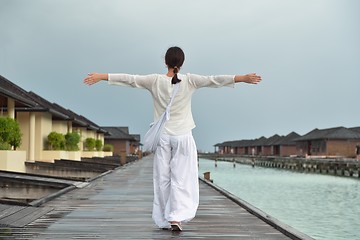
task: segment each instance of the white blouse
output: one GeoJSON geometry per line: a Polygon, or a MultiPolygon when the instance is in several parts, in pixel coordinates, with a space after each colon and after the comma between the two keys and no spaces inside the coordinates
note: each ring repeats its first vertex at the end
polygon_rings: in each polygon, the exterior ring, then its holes
{"type": "MultiPolygon", "coordinates": [[[[195,127],[191,109],[191,97],[196,89],[204,87],[220,87],[225,86],[234,87],[234,75],[203,76],[192,74],[178,74],[178,78],[181,79],[179,90],[174,100],[170,113],[170,120],[167,121],[165,125],[165,133],[171,135],[181,135],[187,133],[195,127]]],[[[154,110],[154,122],[158,119],[165,110],[170,100],[174,86],[171,82],[172,77],[169,77],[163,74],[138,75],[122,74],[109,74],[108,77],[109,84],[134,87],[137,88],[143,88],[149,90],[153,98],[154,110]]]]}

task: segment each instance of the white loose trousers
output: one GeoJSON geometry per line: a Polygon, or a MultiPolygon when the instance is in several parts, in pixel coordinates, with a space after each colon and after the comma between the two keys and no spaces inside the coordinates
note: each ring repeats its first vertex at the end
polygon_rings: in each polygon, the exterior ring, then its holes
{"type": "Polygon", "coordinates": [[[159,145],[154,156],[153,178],[154,188],[154,197],[152,218],[160,228],[170,227],[169,221],[186,222],[194,218],[199,204],[199,189],[198,174],[197,151],[194,139],[191,132],[186,134],[173,136],[173,135],[162,134],[159,145]]]}

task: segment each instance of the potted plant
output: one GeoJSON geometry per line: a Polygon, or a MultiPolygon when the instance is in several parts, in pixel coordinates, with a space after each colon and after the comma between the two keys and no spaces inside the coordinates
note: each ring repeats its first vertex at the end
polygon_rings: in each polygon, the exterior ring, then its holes
{"type": "Polygon", "coordinates": [[[16,150],[21,144],[22,134],[20,130],[19,123],[14,119],[6,117],[0,117],[0,169],[3,170],[10,171],[25,172],[25,166],[24,162],[26,161],[26,151],[20,151],[16,150]]]}
{"type": "Polygon", "coordinates": [[[67,133],[65,136],[65,147],[67,151],[79,151],[79,149],[78,145],[80,142],[80,137],[79,133],[75,132],[71,132],[73,133],[67,133]]]}
{"type": "Polygon", "coordinates": [[[96,144],[96,140],[93,138],[86,138],[85,141],[85,148],[89,151],[93,151],[95,148],[96,144]]]}
{"type": "Polygon", "coordinates": [[[48,139],[48,144],[49,150],[63,150],[65,149],[65,145],[66,141],[65,140],[65,136],[63,134],[52,131],[48,136],[47,141],[48,139]]]}
{"type": "Polygon", "coordinates": [[[104,153],[104,156],[112,156],[113,154],[113,147],[114,149],[113,145],[109,144],[104,144],[103,149],[102,149],[104,153]]]}
{"type": "Polygon", "coordinates": [[[78,143],[80,142],[80,135],[76,132],[64,134],[53,131],[48,135],[47,142],[48,146],[48,150],[43,151],[42,155],[44,160],[52,162],[55,159],[66,159],[78,161],[81,159],[81,154],[79,151],[78,143]]]}
{"type": "Polygon", "coordinates": [[[95,141],[95,147],[97,151],[102,151],[103,144],[101,140],[100,141],[99,139],[95,141]]]}
{"type": "Polygon", "coordinates": [[[104,153],[102,150],[101,152],[102,148],[103,145],[101,140],[97,140],[94,138],[88,137],[90,138],[86,138],[84,142],[84,147],[86,150],[86,151],[82,153],[82,157],[104,157],[104,153]]]}
{"type": "Polygon", "coordinates": [[[5,149],[1,149],[3,150],[11,150],[12,147],[14,150],[21,145],[21,141],[22,135],[20,129],[19,124],[15,119],[0,117],[0,147],[5,149]]]}

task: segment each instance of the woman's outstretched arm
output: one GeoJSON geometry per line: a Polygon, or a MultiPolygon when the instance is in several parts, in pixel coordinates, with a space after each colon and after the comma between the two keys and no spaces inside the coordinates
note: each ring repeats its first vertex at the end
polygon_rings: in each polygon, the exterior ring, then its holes
{"type": "Polygon", "coordinates": [[[84,79],[84,83],[88,85],[92,85],[100,81],[105,80],[103,81],[108,81],[108,74],[106,73],[89,73],[87,77],[84,79]]]}
{"type": "Polygon", "coordinates": [[[262,79],[260,78],[262,77],[255,74],[257,73],[249,73],[251,74],[241,75],[235,75],[234,79],[235,83],[244,82],[244,83],[253,84],[258,84],[262,79]]]}
{"type": "Polygon", "coordinates": [[[142,75],[136,75],[120,73],[89,73],[87,77],[84,79],[84,83],[90,86],[100,81],[104,80],[109,82],[109,84],[116,85],[132,87],[137,88],[141,88],[150,89],[155,80],[156,80],[157,76],[156,74],[142,75]]]}
{"type": "Polygon", "coordinates": [[[190,83],[196,88],[209,87],[221,87],[223,86],[234,87],[234,83],[238,83],[242,82],[250,84],[258,84],[261,80],[261,76],[259,76],[254,73],[249,73],[251,74],[241,75],[225,75],[205,76],[193,74],[188,74],[190,83]]]}

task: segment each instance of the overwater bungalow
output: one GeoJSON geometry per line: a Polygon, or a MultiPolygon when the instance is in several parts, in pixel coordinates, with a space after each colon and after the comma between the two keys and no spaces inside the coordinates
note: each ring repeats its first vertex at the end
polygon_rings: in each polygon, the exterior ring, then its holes
{"type": "Polygon", "coordinates": [[[294,140],[296,142],[297,150],[297,154],[301,156],[314,157],[334,157],[338,158],[341,157],[356,158],[356,146],[360,144],[360,132],[358,131],[358,127],[354,128],[336,127],[335,128],[321,129],[315,129],[304,135],[294,140]]]}
{"type": "Polygon", "coordinates": [[[271,156],[275,155],[274,149],[273,147],[276,143],[282,139],[282,137],[277,134],[274,135],[270,137],[266,140],[264,142],[262,146],[262,155],[267,156],[271,156]]]}
{"type": "Polygon", "coordinates": [[[236,146],[239,146],[240,148],[240,144],[239,141],[235,140],[236,141],[228,141],[221,143],[219,143],[215,145],[213,145],[219,149],[217,150],[219,154],[235,154],[236,149],[236,146]]]}
{"type": "Polygon", "coordinates": [[[334,127],[336,128],[322,129],[315,129],[306,134],[301,136],[295,132],[292,132],[285,136],[280,136],[276,134],[268,138],[262,137],[251,140],[245,140],[227,141],[214,145],[217,153],[222,154],[234,154],[246,156],[250,155],[261,156],[278,156],[282,157],[297,156],[317,158],[337,158],[341,157],[352,158],[358,158],[360,161],[360,127],[347,128],[343,127],[334,127]]]}
{"type": "Polygon", "coordinates": [[[295,132],[292,132],[285,136],[283,136],[277,141],[276,141],[272,144],[273,150],[273,155],[276,156],[286,157],[296,155],[296,142],[293,140],[300,137],[300,135],[295,132]]]}
{"type": "Polygon", "coordinates": [[[260,156],[263,155],[263,146],[267,140],[267,138],[263,136],[259,138],[254,141],[251,146],[251,153],[252,155],[256,155],[260,156]]]}

